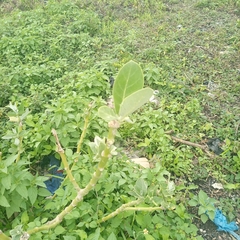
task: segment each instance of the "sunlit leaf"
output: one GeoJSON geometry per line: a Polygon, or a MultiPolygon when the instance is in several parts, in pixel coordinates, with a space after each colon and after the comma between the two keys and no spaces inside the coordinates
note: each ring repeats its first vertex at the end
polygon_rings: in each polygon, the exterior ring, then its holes
{"type": "Polygon", "coordinates": [[[134,187],[135,192],[140,196],[142,196],[142,197],[146,195],[147,193],[148,186],[146,182],[147,181],[145,181],[141,178],[139,178],[136,183],[134,187]]]}
{"type": "Polygon", "coordinates": [[[143,87],[144,81],[143,74],[140,66],[136,63],[132,61],[130,61],[121,68],[117,76],[113,86],[113,96],[116,113],[119,113],[120,108],[120,104],[122,103],[124,99],[136,91],[141,89],[143,87]]]}
{"type": "Polygon", "coordinates": [[[32,187],[34,186],[30,187],[29,186],[28,192],[28,196],[30,201],[32,205],[34,204],[37,198],[37,195],[38,191],[36,186],[32,187]]]}
{"type": "Polygon", "coordinates": [[[6,207],[10,207],[10,206],[5,196],[1,195],[0,198],[0,206],[6,207]]]}
{"type": "Polygon", "coordinates": [[[148,102],[153,93],[153,90],[149,88],[145,88],[135,92],[124,99],[122,103],[120,105],[119,116],[124,117],[128,116],[129,115],[135,111],[147,102],[148,102]]]}
{"type": "Polygon", "coordinates": [[[116,235],[112,232],[107,239],[108,240],[117,240],[116,235]]]}
{"type": "Polygon", "coordinates": [[[113,109],[110,108],[106,106],[103,106],[99,108],[98,111],[98,116],[107,122],[114,120],[118,117],[117,116],[113,109]]]}

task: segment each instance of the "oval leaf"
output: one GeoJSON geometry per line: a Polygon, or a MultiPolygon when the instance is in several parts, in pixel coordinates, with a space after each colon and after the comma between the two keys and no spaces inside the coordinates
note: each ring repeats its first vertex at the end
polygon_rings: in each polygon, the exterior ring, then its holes
{"type": "Polygon", "coordinates": [[[151,97],[153,94],[153,90],[149,88],[145,88],[135,92],[123,100],[122,105],[121,103],[120,108],[119,115],[122,117],[126,117],[130,114],[132,113],[143,105],[147,102],[148,102],[151,97]]]}
{"type": "Polygon", "coordinates": [[[138,90],[143,88],[144,80],[144,79],[141,67],[136,63],[133,61],[131,61],[127,63],[120,69],[113,86],[113,96],[116,113],[119,113],[120,107],[120,105],[126,97],[127,97],[138,90]]]}
{"type": "Polygon", "coordinates": [[[0,195],[0,206],[6,207],[10,207],[10,206],[6,198],[4,198],[6,197],[2,195],[1,197],[0,195]]]}
{"type": "Polygon", "coordinates": [[[98,111],[98,116],[104,120],[108,122],[114,120],[118,119],[117,118],[117,116],[114,111],[114,110],[106,106],[103,106],[99,108],[98,111]]]}

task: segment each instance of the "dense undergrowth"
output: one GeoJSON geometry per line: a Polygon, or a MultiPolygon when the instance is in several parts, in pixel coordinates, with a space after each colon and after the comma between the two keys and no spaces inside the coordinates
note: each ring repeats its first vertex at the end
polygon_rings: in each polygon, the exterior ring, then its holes
{"type": "MultiPolygon", "coordinates": [[[[97,136],[106,136],[107,126],[97,115],[98,108],[106,103],[111,94],[110,78],[115,77],[121,67],[130,60],[138,62],[142,67],[146,86],[156,90],[156,103],[149,102],[131,117],[132,123],[126,123],[119,129],[117,138],[118,154],[110,160],[107,170],[94,189],[56,228],[33,235],[32,239],[201,239],[197,227],[192,223],[193,215],[188,211],[190,207],[188,203],[199,190],[193,183],[211,177],[224,186],[231,193],[239,194],[240,174],[240,152],[239,135],[240,115],[239,106],[240,76],[239,72],[240,48],[240,2],[236,0],[154,1],[115,0],[107,1],[64,1],[39,2],[35,1],[2,1],[0,7],[1,16],[0,25],[0,135],[2,139],[0,143],[1,158],[0,167],[1,194],[0,199],[0,229],[9,235],[9,231],[20,225],[25,230],[38,226],[52,219],[68,204],[75,195],[70,180],[64,182],[64,187],[58,189],[54,198],[45,198],[51,194],[45,188],[44,180],[48,178],[41,175],[39,166],[44,156],[55,153],[55,141],[51,133],[52,127],[57,130],[59,138],[68,158],[69,163],[74,165],[73,173],[82,188],[88,183],[96,163],[89,144],[97,136]],[[124,212],[102,224],[97,221],[132,199],[132,192],[136,182],[141,176],[148,184],[149,188],[147,205],[173,206],[171,210],[148,212],[124,212]],[[177,141],[173,137],[203,146],[211,139],[219,138],[223,152],[220,156],[212,154],[196,146],[177,141]],[[76,145],[85,127],[84,118],[89,122],[78,163],[74,164],[76,145]],[[129,161],[129,156],[148,157],[151,169],[144,169],[129,161]],[[153,198],[155,191],[154,186],[161,186],[161,200],[153,198]],[[167,188],[172,180],[175,185],[172,192],[167,188]]],[[[234,212],[239,206],[239,202],[226,198],[214,203],[232,220],[239,216],[239,212],[234,212]],[[226,201],[231,201],[233,208],[226,205],[226,201]]]]}

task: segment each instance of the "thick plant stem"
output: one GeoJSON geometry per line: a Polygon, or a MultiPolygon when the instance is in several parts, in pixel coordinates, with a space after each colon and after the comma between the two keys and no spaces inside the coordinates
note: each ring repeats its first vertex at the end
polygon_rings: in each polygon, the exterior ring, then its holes
{"type": "Polygon", "coordinates": [[[105,222],[106,221],[114,217],[120,213],[126,210],[126,209],[130,207],[138,204],[141,203],[142,200],[141,199],[137,199],[139,200],[132,201],[128,203],[124,204],[120,207],[110,214],[104,217],[100,220],[99,219],[99,223],[105,222]]]}
{"type": "Polygon", "coordinates": [[[58,138],[57,133],[55,129],[52,129],[52,133],[56,140],[57,148],[58,148],[57,151],[60,155],[62,162],[64,166],[64,170],[66,171],[67,175],[72,183],[74,187],[77,191],[80,191],[81,190],[74,177],[73,176],[68,163],[63,148],[62,148],[58,138]]]}
{"type": "Polygon", "coordinates": [[[10,240],[11,238],[6,235],[0,230],[0,240],[10,240]]]}
{"type": "MultiPolygon", "coordinates": [[[[84,196],[88,194],[94,187],[101,176],[102,173],[104,169],[111,154],[110,148],[114,141],[116,130],[119,126],[120,125],[115,123],[111,125],[109,125],[109,132],[105,147],[101,154],[99,163],[95,172],[94,172],[92,177],[90,181],[84,189],[79,189],[77,195],[67,207],[51,221],[50,221],[43,225],[39,227],[36,227],[26,232],[30,235],[36,233],[40,231],[48,230],[55,227],[62,221],[65,216],[69,213],[76,207],[78,203],[82,201],[84,196]]],[[[66,158],[63,149],[62,149],[58,139],[56,131],[53,129],[52,131],[54,136],[55,136],[58,147],[58,151],[62,158],[62,160],[66,161],[66,158]]],[[[71,181],[71,177],[69,176],[69,177],[71,181]]]]}

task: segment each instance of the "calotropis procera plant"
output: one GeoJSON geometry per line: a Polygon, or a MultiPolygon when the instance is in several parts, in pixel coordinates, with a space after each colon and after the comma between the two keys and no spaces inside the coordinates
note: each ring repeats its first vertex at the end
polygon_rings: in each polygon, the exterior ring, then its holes
{"type": "MultiPolygon", "coordinates": [[[[76,198],[72,199],[71,203],[52,220],[38,227],[35,227],[26,231],[22,230],[21,226],[18,226],[14,229],[10,231],[11,238],[1,231],[0,232],[0,240],[11,239],[28,239],[33,234],[41,231],[48,230],[57,226],[67,214],[71,212],[95,186],[106,166],[108,160],[115,152],[115,148],[114,143],[116,132],[123,122],[129,120],[129,115],[138,109],[149,100],[153,93],[153,90],[149,88],[143,88],[144,82],[142,70],[138,64],[132,61],[130,61],[121,68],[117,76],[113,86],[113,92],[114,108],[112,108],[105,106],[100,107],[97,114],[108,123],[108,135],[104,139],[96,136],[94,141],[91,146],[99,161],[96,169],[87,185],[83,188],[80,188],[72,173],[71,168],[67,160],[64,150],[61,145],[61,141],[58,137],[57,131],[53,128],[52,133],[55,138],[57,147],[57,151],[61,158],[62,163],[69,179],[77,192],[76,198]]],[[[147,186],[143,180],[139,180],[136,185],[136,190],[138,193],[138,199],[135,200],[123,205],[108,215],[100,219],[99,223],[104,222],[120,213],[120,212],[128,210],[134,210],[134,206],[138,205],[146,194],[147,190],[147,186]]],[[[137,210],[150,211],[163,209],[161,207],[153,207],[149,208],[143,207],[138,207],[137,210]]]]}

